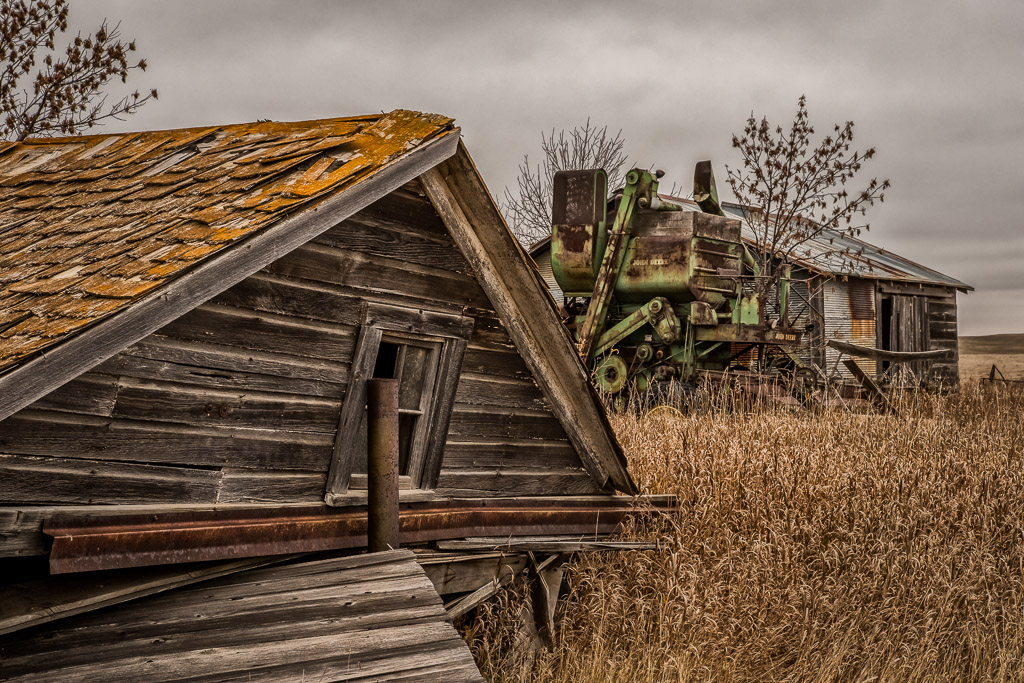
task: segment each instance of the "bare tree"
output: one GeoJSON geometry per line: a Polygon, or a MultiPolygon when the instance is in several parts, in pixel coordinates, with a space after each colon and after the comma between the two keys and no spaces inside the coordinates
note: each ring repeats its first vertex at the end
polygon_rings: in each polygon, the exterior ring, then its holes
{"type": "Polygon", "coordinates": [[[118,78],[124,84],[131,69],[146,70],[144,58],[133,63],[131,54],[136,50],[134,41],[122,42],[118,24],[111,29],[104,20],[95,32],[84,37],[80,34],[70,41],[62,55],[55,52],[55,39],[68,29],[68,0],[0,0],[0,139],[21,140],[27,137],[77,133],[107,119],[119,119],[135,112],[150,99],[156,99],[159,93],[154,89],[144,96],[135,91],[109,105],[102,91],[111,79],[118,78]],[[36,70],[36,61],[41,59],[41,66],[36,70]]]}
{"type": "Polygon", "coordinates": [[[624,143],[621,131],[613,135],[609,134],[607,126],[597,127],[588,119],[584,125],[556,134],[554,130],[548,135],[541,135],[541,149],[545,160],[540,164],[531,167],[528,155],[524,155],[523,162],[518,166],[517,192],[513,193],[507,186],[504,194],[503,211],[512,231],[523,245],[529,245],[551,233],[552,179],[556,171],[603,168],[608,175],[609,187],[614,188],[621,184],[626,157],[623,151],[624,143]]]}
{"type": "Polygon", "coordinates": [[[884,193],[890,186],[889,180],[871,179],[863,189],[851,193],[846,186],[876,152],[873,147],[863,152],[850,151],[854,126],[852,121],[834,127],[833,134],[826,136],[812,148],[811,136],[816,132],[809,123],[805,96],[800,96],[795,117],[787,132],[781,126],[773,128],[765,118],[758,120],[751,113],[741,136],[732,135],[732,145],[742,154],[742,168],[727,168],[729,184],[738,201],[749,209],[748,220],[761,247],[755,254],[763,275],[772,275],[775,265],[786,260],[787,255],[808,256],[812,253],[808,241],[815,240],[819,255],[842,262],[852,256],[850,246],[834,242],[836,235],[855,237],[871,226],[862,220],[868,206],[884,201],[884,193]]]}

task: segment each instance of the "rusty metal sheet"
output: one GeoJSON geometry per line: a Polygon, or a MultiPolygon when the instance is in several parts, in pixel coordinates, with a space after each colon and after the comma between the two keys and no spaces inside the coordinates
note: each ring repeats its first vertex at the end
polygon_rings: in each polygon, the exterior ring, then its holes
{"type": "MultiPolygon", "coordinates": [[[[367,538],[367,507],[335,508],[324,506],[304,506],[286,508],[206,511],[140,515],[94,516],[83,518],[56,518],[43,524],[43,532],[53,538],[50,559],[51,574],[339,549],[366,547],[367,538]]],[[[404,504],[400,514],[400,535],[402,544],[483,536],[586,535],[612,533],[627,516],[674,511],[674,501],[658,497],[644,507],[621,499],[587,500],[476,499],[470,500],[447,500],[404,504]]]]}
{"type": "Polygon", "coordinates": [[[0,372],[141,299],[230,244],[243,240],[300,207],[307,207],[357,183],[379,167],[401,156],[420,144],[453,129],[451,118],[400,110],[388,114],[292,123],[267,122],[166,131],[26,140],[0,149],[0,269],[0,311],[32,319],[17,330],[8,330],[0,347],[0,372]],[[153,265],[147,254],[169,243],[182,246],[153,265]],[[82,277],[52,277],[55,263],[67,270],[89,267],[82,277]],[[168,219],[188,216],[207,225],[207,233],[197,230],[194,222],[168,219]],[[120,303],[112,308],[95,304],[112,298],[120,303]],[[70,327],[64,317],[80,321],[70,327]]]}

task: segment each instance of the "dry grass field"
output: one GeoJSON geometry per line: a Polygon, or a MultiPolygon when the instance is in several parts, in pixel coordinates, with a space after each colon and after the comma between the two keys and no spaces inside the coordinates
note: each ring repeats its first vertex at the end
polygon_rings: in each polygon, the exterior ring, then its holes
{"type": "Polygon", "coordinates": [[[1024,379],[1024,334],[999,334],[974,337],[961,337],[959,341],[960,375],[962,379],[975,379],[989,375],[992,365],[996,365],[1007,379],[1024,379]]]}
{"type": "Polygon", "coordinates": [[[969,381],[958,396],[908,395],[899,399],[899,414],[814,413],[767,407],[745,410],[716,407],[690,416],[618,416],[614,423],[643,491],[678,495],[679,515],[625,532],[628,537],[659,540],[661,551],[594,554],[574,560],[567,578],[572,592],[554,649],[531,657],[516,630],[521,598],[512,588],[463,627],[482,670],[491,681],[631,681],[1024,681],[1024,391],[1003,388],[991,390],[969,381]]]}

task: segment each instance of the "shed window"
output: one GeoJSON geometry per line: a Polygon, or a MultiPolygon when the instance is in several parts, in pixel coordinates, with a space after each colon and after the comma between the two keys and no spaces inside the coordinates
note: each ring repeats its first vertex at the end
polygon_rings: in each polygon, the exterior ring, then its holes
{"type": "Polygon", "coordinates": [[[433,488],[436,482],[463,355],[474,320],[463,316],[374,304],[364,304],[361,324],[353,360],[349,386],[343,406],[326,492],[326,502],[350,489],[366,488],[367,439],[366,380],[371,377],[399,379],[399,462],[400,484],[401,488],[433,488]]]}

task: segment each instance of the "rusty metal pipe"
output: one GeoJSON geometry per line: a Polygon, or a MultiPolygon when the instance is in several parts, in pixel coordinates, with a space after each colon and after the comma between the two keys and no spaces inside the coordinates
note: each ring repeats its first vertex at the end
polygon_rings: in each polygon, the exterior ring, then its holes
{"type": "Polygon", "coordinates": [[[399,416],[398,401],[399,381],[394,379],[370,379],[367,383],[367,417],[368,447],[367,451],[368,517],[368,552],[380,552],[399,548],[399,416]]]}

